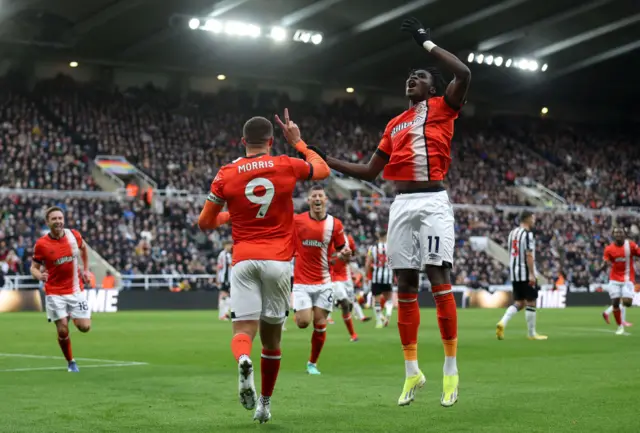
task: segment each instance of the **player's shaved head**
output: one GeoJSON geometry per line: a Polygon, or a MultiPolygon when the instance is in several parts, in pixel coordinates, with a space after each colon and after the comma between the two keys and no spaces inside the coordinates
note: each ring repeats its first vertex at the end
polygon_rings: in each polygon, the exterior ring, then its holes
{"type": "Polygon", "coordinates": [[[308,193],[309,196],[315,192],[320,191],[324,191],[324,187],[322,185],[316,184],[318,185],[313,185],[310,189],[308,193]]]}
{"type": "Polygon", "coordinates": [[[256,116],[248,120],[243,127],[243,141],[247,147],[260,147],[269,144],[268,142],[273,139],[274,131],[272,123],[267,118],[256,116]]]}

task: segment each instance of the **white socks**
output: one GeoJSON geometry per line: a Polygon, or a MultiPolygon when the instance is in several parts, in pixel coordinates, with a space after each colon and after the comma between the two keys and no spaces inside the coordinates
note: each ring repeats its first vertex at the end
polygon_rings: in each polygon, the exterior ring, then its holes
{"type": "Polygon", "coordinates": [[[376,323],[378,324],[382,324],[382,310],[379,302],[376,301],[374,305],[374,310],[376,323]]]}
{"type": "Polygon", "coordinates": [[[405,360],[405,365],[406,377],[414,376],[420,373],[417,360],[409,361],[405,360]]]}
{"type": "Polygon", "coordinates": [[[534,307],[527,306],[525,312],[525,316],[527,324],[529,337],[530,336],[531,337],[536,335],[536,308],[534,307]]]}
{"type": "Polygon", "coordinates": [[[388,318],[390,318],[392,314],[393,308],[393,300],[391,299],[387,299],[385,304],[386,316],[388,318]]]}
{"type": "Polygon", "coordinates": [[[222,297],[220,298],[219,307],[219,319],[223,319],[229,314],[230,306],[230,298],[228,297],[222,297]]]}
{"type": "Polygon", "coordinates": [[[509,321],[518,311],[517,307],[514,305],[510,305],[507,309],[504,315],[500,321],[505,327],[509,321]]]}
{"type": "Polygon", "coordinates": [[[453,357],[445,356],[445,358],[443,370],[443,374],[449,376],[458,374],[457,364],[456,357],[453,357]]]}

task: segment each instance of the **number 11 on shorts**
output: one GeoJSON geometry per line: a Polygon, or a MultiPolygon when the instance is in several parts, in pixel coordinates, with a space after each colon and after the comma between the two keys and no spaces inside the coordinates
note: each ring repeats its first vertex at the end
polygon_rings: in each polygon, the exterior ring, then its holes
{"type": "Polygon", "coordinates": [[[440,241],[440,237],[438,236],[428,236],[428,252],[432,252],[433,241],[435,240],[435,249],[433,252],[437,254],[439,251],[440,241]]]}

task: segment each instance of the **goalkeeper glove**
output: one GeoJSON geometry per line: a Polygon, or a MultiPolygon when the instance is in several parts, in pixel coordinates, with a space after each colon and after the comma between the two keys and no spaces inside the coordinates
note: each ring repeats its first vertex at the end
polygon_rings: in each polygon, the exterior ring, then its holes
{"type": "Polygon", "coordinates": [[[404,20],[401,25],[401,31],[405,32],[410,33],[416,42],[420,47],[423,47],[426,41],[430,40],[430,29],[424,27],[420,22],[420,21],[413,17],[404,20]]]}

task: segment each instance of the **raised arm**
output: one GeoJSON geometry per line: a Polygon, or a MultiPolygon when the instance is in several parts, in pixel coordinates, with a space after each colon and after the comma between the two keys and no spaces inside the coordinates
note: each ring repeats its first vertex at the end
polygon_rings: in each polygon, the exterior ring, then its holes
{"type": "Polygon", "coordinates": [[[230,218],[229,212],[222,212],[225,203],[224,190],[224,177],[223,172],[221,169],[212,182],[210,192],[206,200],[198,220],[198,225],[201,230],[211,230],[229,222],[230,218]]]}
{"type": "Polygon", "coordinates": [[[430,31],[423,26],[416,18],[410,18],[403,21],[401,30],[410,33],[413,37],[417,44],[424,48],[450,72],[454,74],[454,77],[447,87],[444,98],[447,103],[454,109],[460,109],[465,102],[471,78],[471,71],[463,62],[454,55],[446,50],[434,44],[430,39],[430,31]]]}
{"type": "Polygon", "coordinates": [[[344,161],[328,156],[327,159],[327,163],[329,167],[344,174],[360,180],[371,181],[375,180],[378,175],[384,168],[389,159],[385,159],[376,152],[372,156],[367,164],[352,163],[344,161]]]}

